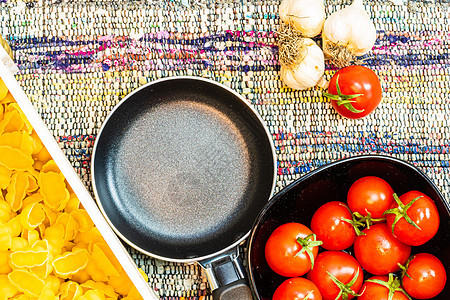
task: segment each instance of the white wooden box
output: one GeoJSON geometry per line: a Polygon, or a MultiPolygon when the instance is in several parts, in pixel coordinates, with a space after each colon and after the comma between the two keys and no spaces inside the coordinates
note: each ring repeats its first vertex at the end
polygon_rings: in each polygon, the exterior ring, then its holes
{"type": "Polygon", "coordinates": [[[154,300],[158,299],[155,294],[139,272],[136,265],[123,245],[117,236],[106,221],[86,187],[75,171],[67,158],[60,148],[53,136],[37,112],[29,99],[15,78],[12,72],[17,68],[4,49],[0,45],[0,76],[8,88],[10,92],[26,116],[46,148],[58,166],[62,173],[96,226],[122,266],[141,295],[146,300],[154,300]]]}

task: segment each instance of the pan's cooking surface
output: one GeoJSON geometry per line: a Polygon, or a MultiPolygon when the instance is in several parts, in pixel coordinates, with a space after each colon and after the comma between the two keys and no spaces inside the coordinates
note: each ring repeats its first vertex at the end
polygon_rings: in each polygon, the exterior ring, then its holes
{"type": "Polygon", "coordinates": [[[123,209],[145,222],[145,227],[151,227],[159,235],[182,239],[195,238],[207,231],[217,230],[216,227],[226,223],[228,218],[239,211],[246,202],[241,201],[240,195],[244,194],[249,182],[249,154],[244,138],[227,116],[211,107],[188,101],[180,101],[161,105],[137,118],[129,128],[123,138],[117,141],[117,154],[111,166],[112,189],[116,190],[118,198],[123,199],[131,197],[136,201],[123,203],[123,209]],[[166,229],[170,223],[170,232],[166,229]],[[189,219],[189,226],[185,223],[189,219]]]}
{"type": "Polygon", "coordinates": [[[140,90],[119,105],[107,120],[97,140],[93,164],[95,189],[103,210],[112,224],[123,238],[138,248],[151,254],[171,259],[187,259],[203,257],[219,251],[241,239],[249,232],[258,212],[268,200],[272,191],[274,178],[274,156],[270,138],[258,118],[248,105],[231,92],[207,82],[179,78],[175,86],[171,80],[140,90]]]}

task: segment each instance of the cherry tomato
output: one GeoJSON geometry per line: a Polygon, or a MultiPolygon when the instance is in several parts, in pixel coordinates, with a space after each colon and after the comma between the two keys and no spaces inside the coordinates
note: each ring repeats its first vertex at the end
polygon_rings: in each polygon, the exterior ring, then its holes
{"type": "Polygon", "coordinates": [[[350,247],[354,242],[356,235],[355,231],[352,225],[343,219],[352,220],[352,215],[349,209],[345,203],[336,201],[326,203],[317,209],[314,214],[311,221],[311,229],[316,235],[318,240],[323,241],[322,248],[329,250],[343,250],[350,247]]]}
{"type": "Polygon", "coordinates": [[[352,212],[357,212],[364,216],[366,216],[369,211],[373,219],[382,218],[383,213],[388,209],[394,200],[393,196],[394,192],[391,186],[384,180],[378,177],[372,176],[366,176],[355,181],[351,186],[347,194],[347,204],[352,212]]]}
{"type": "Polygon", "coordinates": [[[406,274],[403,275],[402,283],[405,290],[411,297],[418,299],[430,299],[438,295],[444,288],[446,284],[447,277],[445,268],[440,260],[436,257],[427,253],[420,253],[413,256],[413,257],[407,266],[406,274]],[[406,275],[407,273],[411,278],[406,275]]]}
{"type": "Polygon", "coordinates": [[[354,257],[342,251],[325,251],[318,254],[314,268],[307,274],[307,278],[311,280],[318,288],[324,300],[342,299],[342,296],[348,295],[348,299],[352,299],[359,290],[363,282],[363,272],[359,263],[354,257]]]}
{"type": "Polygon", "coordinates": [[[358,119],[366,116],[376,109],[381,101],[382,91],[380,82],[378,76],[370,69],[366,67],[357,65],[350,66],[340,69],[331,79],[329,84],[328,93],[324,93],[325,96],[331,99],[331,103],[333,107],[338,113],[344,117],[352,119],[358,119]]]}
{"type": "Polygon", "coordinates": [[[433,200],[426,195],[418,191],[411,191],[404,194],[391,204],[390,209],[385,213],[388,226],[395,237],[404,243],[409,245],[416,246],[422,245],[431,239],[436,233],[439,227],[440,220],[437,208],[433,200]],[[397,220],[396,218],[401,218],[397,220]]]}
{"type": "Polygon", "coordinates": [[[310,256],[312,256],[314,260],[318,252],[318,247],[321,243],[316,241],[316,237],[308,227],[302,224],[293,222],[284,224],[275,229],[269,238],[265,246],[265,257],[268,264],[272,270],[282,276],[291,277],[301,276],[307,273],[312,267],[310,256]],[[304,242],[304,246],[300,244],[304,242]]]}
{"type": "Polygon", "coordinates": [[[362,231],[365,235],[357,236],[354,245],[354,253],[357,260],[366,271],[375,275],[386,275],[399,269],[398,263],[403,265],[409,258],[411,251],[411,246],[405,244],[393,237],[386,223],[380,223],[367,228],[362,231]]]}
{"type": "Polygon", "coordinates": [[[386,276],[376,276],[372,277],[365,281],[363,285],[360,290],[361,297],[360,295],[357,300],[389,300],[387,299],[396,300],[409,300],[404,290],[400,288],[400,283],[397,278],[393,278],[392,273],[390,277],[386,276]],[[388,298],[391,294],[393,298],[388,298]]]}
{"type": "Polygon", "coordinates": [[[272,300],[301,300],[305,299],[310,300],[322,300],[321,295],[316,285],[311,281],[305,278],[301,277],[297,277],[288,279],[281,284],[276,290],[273,295],[272,300]]]}

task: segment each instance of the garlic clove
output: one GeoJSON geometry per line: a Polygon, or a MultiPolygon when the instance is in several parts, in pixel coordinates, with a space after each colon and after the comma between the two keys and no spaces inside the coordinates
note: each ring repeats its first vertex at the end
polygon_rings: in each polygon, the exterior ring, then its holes
{"type": "Polygon", "coordinates": [[[362,0],[354,0],[353,4],[331,14],[325,21],[322,34],[324,52],[327,57],[332,57],[340,68],[349,64],[349,60],[353,59],[353,56],[360,56],[365,54],[373,48],[376,40],[376,30],[374,24],[365,10],[363,5],[362,0]]]}
{"type": "Polygon", "coordinates": [[[346,19],[343,20],[339,18],[332,16],[325,21],[324,26],[324,30],[327,34],[323,36],[329,41],[333,43],[345,45],[349,43],[351,37],[349,33],[351,30],[351,25],[350,20],[346,19]]]}
{"type": "Polygon", "coordinates": [[[298,47],[304,47],[304,56],[300,63],[292,67],[281,64],[280,77],[287,86],[293,89],[304,90],[316,86],[323,76],[325,67],[323,53],[319,46],[312,40],[308,38],[304,38],[299,43],[298,47]]]}
{"type": "Polygon", "coordinates": [[[287,16],[288,12],[288,8],[290,5],[292,0],[283,0],[279,7],[279,16],[282,21],[287,24],[289,23],[289,20],[287,16]]]}
{"type": "Polygon", "coordinates": [[[355,18],[354,20],[355,24],[361,24],[365,26],[352,26],[351,29],[350,42],[349,40],[350,51],[354,53],[357,57],[365,54],[370,51],[373,47],[375,43],[376,39],[376,30],[373,22],[367,22],[368,18],[370,21],[370,18],[366,12],[362,10],[361,14],[355,14],[355,18]]]}
{"type": "Polygon", "coordinates": [[[301,80],[299,84],[294,76],[295,71],[283,65],[281,65],[280,73],[280,77],[281,77],[284,84],[290,88],[293,89],[301,90],[306,89],[310,87],[308,84],[304,84],[301,80]]]}
{"type": "Polygon", "coordinates": [[[285,24],[290,24],[297,30],[301,32],[304,37],[313,37],[318,35],[322,30],[325,19],[325,9],[323,0],[285,0],[280,4],[279,11],[280,18],[285,24]]]}

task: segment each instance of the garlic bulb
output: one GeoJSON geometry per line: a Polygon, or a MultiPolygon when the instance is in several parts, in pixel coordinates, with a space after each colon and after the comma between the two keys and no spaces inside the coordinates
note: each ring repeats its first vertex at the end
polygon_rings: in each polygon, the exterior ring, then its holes
{"type": "Polygon", "coordinates": [[[365,10],[363,4],[362,0],[354,0],[352,5],[335,12],[328,17],[325,22],[322,34],[323,44],[323,49],[326,56],[331,58],[338,67],[348,66],[355,56],[360,56],[366,53],[373,48],[376,40],[376,30],[374,24],[365,10]]]}
{"type": "Polygon", "coordinates": [[[325,19],[325,9],[323,0],[285,0],[280,4],[279,11],[280,18],[285,24],[290,24],[297,30],[301,32],[304,37],[313,37],[318,35],[322,30],[325,19]]]}
{"type": "MultiPolygon", "coordinates": [[[[296,44],[291,46],[298,48],[300,59],[291,63],[287,63],[280,59],[281,63],[281,67],[280,76],[283,81],[289,88],[303,90],[313,87],[323,82],[324,67],[324,55],[320,47],[312,40],[308,38],[296,39],[296,44]]],[[[282,58],[283,53],[281,52],[280,57],[282,58]]],[[[282,47],[280,51],[284,50],[282,47]]]]}

